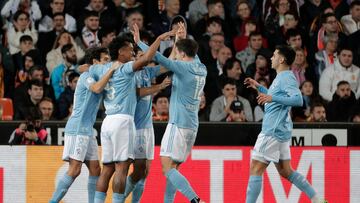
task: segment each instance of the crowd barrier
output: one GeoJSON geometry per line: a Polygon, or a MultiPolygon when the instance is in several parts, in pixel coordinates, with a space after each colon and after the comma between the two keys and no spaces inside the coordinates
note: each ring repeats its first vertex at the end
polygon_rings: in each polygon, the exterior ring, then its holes
{"type": "MultiPolygon", "coordinates": [[[[352,123],[295,123],[291,142],[292,146],[322,146],[324,141],[329,145],[342,146],[360,146],[360,124],[352,123]]],[[[195,145],[206,146],[253,146],[256,140],[257,136],[261,130],[261,123],[235,123],[213,122],[203,122],[200,123],[197,137],[195,145]]],[[[50,135],[49,137],[48,144],[55,145],[63,145],[64,137],[64,127],[67,122],[61,121],[54,121],[50,122],[44,122],[44,125],[50,135]]],[[[4,145],[8,144],[9,137],[14,130],[19,124],[19,122],[0,122],[0,145],[4,145]]],[[[161,143],[161,139],[166,127],[166,122],[154,122],[155,138],[155,142],[158,146],[161,143]]],[[[101,121],[97,121],[94,126],[94,134],[99,136],[100,132],[101,121]]]]}
{"type": "MultiPolygon", "coordinates": [[[[63,146],[0,146],[0,203],[46,203],[51,196],[57,182],[69,165],[61,160],[63,146]]],[[[193,187],[201,197],[209,203],[226,203],[245,202],[246,191],[249,175],[249,168],[251,147],[219,146],[200,146],[194,147],[187,161],[181,166],[180,170],[189,180],[193,187]]],[[[360,203],[360,147],[291,147],[292,161],[293,168],[306,177],[318,193],[319,197],[327,199],[329,203],[360,203]]],[[[309,199],[293,185],[279,176],[274,165],[270,164],[265,173],[262,191],[259,197],[258,203],[288,202],[295,203],[310,203],[309,199]]],[[[149,176],[146,182],[142,202],[149,203],[162,203],[165,187],[165,179],[161,172],[159,156],[159,146],[155,150],[155,159],[152,164],[149,176]]],[[[87,185],[88,171],[84,165],[81,174],[76,180],[64,198],[62,203],[87,203],[87,185]]],[[[188,202],[182,194],[177,193],[175,203],[188,202]]],[[[107,202],[111,201],[111,188],[109,188],[107,202]]],[[[126,202],[130,203],[130,195],[126,202]]]]}

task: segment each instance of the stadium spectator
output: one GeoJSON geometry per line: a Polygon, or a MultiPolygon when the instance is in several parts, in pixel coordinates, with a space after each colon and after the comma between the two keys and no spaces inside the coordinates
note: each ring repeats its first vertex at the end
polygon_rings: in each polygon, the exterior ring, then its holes
{"type": "Polygon", "coordinates": [[[99,30],[97,34],[101,44],[101,47],[108,47],[110,43],[116,36],[116,30],[113,28],[103,28],[99,29],[99,30]]]}
{"type": "Polygon", "coordinates": [[[300,31],[299,29],[288,29],[288,30],[285,35],[286,44],[290,46],[295,49],[296,48],[305,48],[303,41],[303,36],[300,31]]]}
{"type": "Polygon", "coordinates": [[[76,43],[83,49],[100,46],[100,42],[98,38],[97,33],[100,27],[99,20],[99,16],[98,12],[94,11],[86,11],[85,14],[84,22],[84,26],[79,29],[80,31],[81,29],[81,34],[77,37],[75,39],[76,43]]]}
{"type": "Polygon", "coordinates": [[[43,84],[41,81],[37,80],[31,80],[28,85],[27,98],[24,100],[19,102],[19,104],[15,106],[14,107],[15,114],[14,115],[14,120],[24,120],[29,116],[31,115],[31,109],[35,108],[37,109],[39,103],[43,97],[43,84]]]}
{"type": "Polygon", "coordinates": [[[57,107],[58,105],[58,119],[62,120],[68,116],[69,114],[69,108],[73,102],[76,85],[80,75],[76,72],[71,72],[68,76],[68,80],[67,78],[68,83],[64,91],[64,92],[61,93],[59,97],[57,107]]]}
{"type": "Polygon", "coordinates": [[[46,59],[46,66],[50,74],[50,76],[55,67],[64,62],[63,56],[61,52],[62,47],[67,44],[71,44],[74,46],[78,60],[82,59],[83,58],[85,54],[82,48],[81,48],[75,43],[73,38],[67,31],[60,33],[57,37],[54,43],[52,50],[47,54],[46,59]]]}
{"type": "Polygon", "coordinates": [[[112,1],[116,4],[116,11],[119,16],[120,16],[122,21],[125,21],[125,18],[131,13],[135,11],[136,11],[142,14],[143,16],[144,11],[144,7],[143,3],[136,0],[123,0],[125,1],[120,0],[118,4],[116,0],[112,1]]]}
{"type": "Polygon", "coordinates": [[[236,53],[236,58],[242,62],[242,64],[241,65],[245,72],[246,72],[248,66],[253,63],[255,62],[255,57],[257,52],[262,48],[263,44],[262,37],[261,33],[257,32],[252,32],[249,36],[248,47],[242,51],[236,53]]]}
{"type": "Polygon", "coordinates": [[[327,106],[326,110],[327,114],[327,120],[331,122],[346,122],[352,114],[353,111],[356,106],[356,101],[354,92],[351,89],[350,83],[347,81],[341,80],[343,81],[338,82],[336,92],[335,92],[331,101],[327,106]]]}
{"type": "Polygon", "coordinates": [[[143,30],[145,29],[144,24],[144,18],[143,14],[139,11],[137,10],[136,10],[129,12],[125,17],[125,21],[122,27],[121,26],[121,31],[126,32],[128,32],[132,30],[135,23],[138,26],[139,30],[143,30]]]}
{"type": "Polygon", "coordinates": [[[60,95],[64,90],[68,83],[67,78],[68,74],[72,73],[70,72],[72,71],[76,71],[77,69],[77,57],[75,47],[71,44],[66,44],[68,45],[64,45],[61,49],[61,51],[64,61],[64,62],[58,65],[51,74],[51,84],[54,90],[55,95],[55,99],[58,100],[60,96],[60,95]]]}
{"type": "MultiPolygon", "coordinates": [[[[210,43],[209,43],[212,36],[213,35],[219,33],[223,33],[222,30],[222,22],[220,17],[216,16],[212,17],[210,17],[206,22],[206,30],[197,41],[198,41],[199,47],[198,54],[201,59],[202,57],[203,59],[204,55],[209,55],[210,45],[210,43]]],[[[225,42],[225,37],[224,40],[223,45],[225,42]]],[[[207,62],[205,61],[204,61],[205,63],[207,62]]]]}
{"type": "Polygon", "coordinates": [[[65,17],[64,13],[54,13],[52,16],[52,21],[53,21],[51,25],[52,26],[50,31],[43,32],[39,32],[39,39],[37,44],[37,48],[40,50],[41,56],[44,60],[45,59],[48,52],[50,52],[58,35],[62,33],[63,32],[67,31],[65,28],[65,17]]]}
{"type": "MultiPolygon", "coordinates": [[[[237,2],[236,9],[236,14],[234,18],[233,19],[234,28],[236,29],[236,35],[243,35],[245,30],[245,23],[251,21],[255,23],[255,26],[257,23],[255,19],[251,14],[251,6],[249,1],[245,0],[241,0],[237,2]]],[[[249,32],[247,35],[248,36],[249,32]]]]}
{"type": "Polygon", "coordinates": [[[206,97],[205,96],[204,92],[202,92],[200,101],[200,105],[198,115],[199,121],[209,121],[209,116],[210,110],[209,105],[207,105],[206,97]]]}
{"type": "Polygon", "coordinates": [[[65,0],[51,0],[50,5],[51,11],[42,18],[39,24],[39,29],[38,27],[39,32],[49,32],[53,30],[53,29],[57,27],[56,24],[58,23],[59,19],[55,18],[55,14],[57,14],[61,13],[64,18],[62,21],[63,26],[62,24],[63,29],[64,29],[71,33],[75,33],[77,31],[76,22],[75,18],[69,14],[65,12],[65,0]]]}
{"type": "Polygon", "coordinates": [[[152,33],[156,36],[158,36],[163,33],[169,31],[171,24],[170,24],[172,19],[179,14],[180,8],[180,1],[178,0],[166,0],[165,3],[165,10],[163,11],[155,17],[151,25],[151,29],[152,33]]]}
{"type": "Polygon", "coordinates": [[[194,28],[197,21],[199,20],[208,13],[207,4],[207,0],[193,0],[189,5],[188,14],[189,12],[189,19],[191,27],[194,28]]]}
{"type": "Polygon", "coordinates": [[[245,117],[247,121],[253,121],[253,115],[252,110],[250,104],[248,100],[238,95],[237,94],[236,84],[235,80],[229,78],[225,81],[223,83],[222,93],[223,95],[215,99],[211,106],[210,117],[210,121],[225,121],[228,116],[232,113],[230,107],[233,102],[234,101],[238,101],[242,103],[244,112],[245,113],[245,117]]]}
{"type": "Polygon", "coordinates": [[[352,1],[350,5],[350,14],[342,16],[341,18],[341,22],[343,26],[345,34],[349,35],[359,30],[360,28],[360,1],[358,1],[354,0],[356,1],[352,1]]]}
{"type": "Polygon", "coordinates": [[[325,69],[322,74],[320,78],[319,85],[319,93],[325,100],[330,101],[332,100],[334,92],[336,91],[339,82],[343,80],[349,82],[351,89],[355,94],[357,100],[360,96],[360,69],[352,63],[353,57],[353,52],[348,48],[342,47],[338,54],[338,60],[335,61],[333,65],[325,69]]]}
{"type": "Polygon", "coordinates": [[[54,120],[53,113],[54,115],[54,107],[55,107],[53,102],[50,98],[46,97],[45,97],[40,101],[39,105],[39,109],[41,112],[42,116],[42,120],[46,121],[50,120],[54,120]]]}
{"type": "Polygon", "coordinates": [[[271,84],[274,79],[276,75],[276,71],[271,68],[271,63],[270,58],[271,60],[272,54],[270,50],[264,48],[259,50],[256,54],[254,63],[250,64],[248,67],[245,74],[257,81],[258,79],[263,78],[267,80],[267,84],[271,84]]]}
{"type": "Polygon", "coordinates": [[[38,34],[35,28],[31,23],[30,19],[28,18],[30,17],[28,13],[23,11],[18,11],[14,14],[13,23],[8,30],[7,33],[8,36],[9,50],[11,54],[14,54],[20,51],[20,38],[25,35],[30,35],[35,45],[38,39],[38,34]]]}
{"type": "Polygon", "coordinates": [[[302,95],[303,101],[303,105],[300,107],[293,107],[292,110],[292,117],[294,121],[304,122],[302,121],[304,121],[310,116],[311,112],[310,108],[313,103],[319,103],[322,101],[317,93],[317,92],[312,82],[308,80],[306,80],[300,84],[300,88],[302,95]]]}
{"type": "Polygon", "coordinates": [[[338,36],[329,34],[323,38],[325,47],[323,50],[319,50],[315,55],[315,65],[314,63],[316,83],[318,83],[320,79],[320,77],[325,69],[332,66],[337,58],[337,51],[336,53],[338,42],[338,36]]]}
{"type": "Polygon", "coordinates": [[[162,93],[158,93],[158,94],[154,96],[153,101],[153,121],[167,121],[169,118],[169,101],[168,96],[162,93]]]}
{"type": "MultiPolygon", "coordinates": [[[[259,32],[259,26],[255,20],[251,19],[250,19],[243,22],[244,26],[243,26],[241,34],[233,38],[233,45],[236,52],[238,52],[243,51],[247,46],[248,48],[250,32],[251,33],[254,32],[259,32]]],[[[267,41],[264,37],[262,38],[263,42],[263,47],[267,47],[267,41]]]]}
{"type": "Polygon", "coordinates": [[[306,80],[305,75],[305,70],[306,72],[308,68],[308,64],[306,58],[305,51],[301,48],[297,48],[295,49],[294,49],[296,53],[296,56],[294,61],[290,68],[292,68],[291,69],[295,76],[299,86],[306,80]]]}
{"type": "Polygon", "coordinates": [[[9,144],[14,145],[45,145],[47,141],[48,132],[47,134],[47,132],[42,125],[41,113],[37,108],[33,108],[30,112],[32,112],[26,117],[26,121],[25,123],[21,123],[17,129],[15,129],[14,133],[11,137],[9,141],[9,144]]]}
{"type": "Polygon", "coordinates": [[[310,29],[310,27],[314,20],[316,18],[327,8],[332,8],[327,0],[307,0],[300,8],[300,13],[302,24],[305,25],[307,31],[311,30],[310,29]]]}
{"type": "Polygon", "coordinates": [[[3,16],[7,21],[8,26],[11,26],[11,23],[17,11],[24,12],[28,13],[30,15],[28,17],[32,24],[34,24],[39,20],[41,19],[42,15],[41,11],[37,2],[38,1],[26,0],[8,0],[3,6],[1,12],[1,16],[3,16]]]}
{"type": "Polygon", "coordinates": [[[316,104],[316,102],[311,105],[310,110],[311,114],[310,115],[306,120],[308,122],[326,122],[326,110],[324,104],[317,102],[316,104]]]}

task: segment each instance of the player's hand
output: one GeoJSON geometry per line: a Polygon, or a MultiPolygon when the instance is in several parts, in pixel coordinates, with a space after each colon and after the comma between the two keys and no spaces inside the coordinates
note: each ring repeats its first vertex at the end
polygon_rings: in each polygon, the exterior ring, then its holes
{"type": "Polygon", "coordinates": [[[131,31],[133,35],[134,39],[134,41],[137,45],[138,42],[140,42],[140,34],[139,29],[136,23],[134,23],[133,28],[133,30],[131,31]]]}
{"type": "Polygon", "coordinates": [[[272,97],[271,95],[267,95],[262,93],[259,93],[258,97],[257,95],[257,100],[258,104],[263,105],[266,103],[268,103],[272,102],[272,97]]]}
{"type": "Polygon", "coordinates": [[[244,84],[248,86],[246,87],[249,88],[257,89],[258,85],[259,86],[261,85],[255,80],[249,77],[244,80],[244,84]]]}
{"type": "Polygon", "coordinates": [[[81,73],[88,71],[88,70],[90,66],[90,64],[83,64],[79,66],[78,67],[78,71],[81,73]]]}
{"type": "Polygon", "coordinates": [[[117,61],[113,62],[113,63],[110,69],[113,71],[115,71],[121,66],[121,62],[117,61]]]}
{"type": "Polygon", "coordinates": [[[162,90],[169,86],[171,83],[171,79],[167,76],[162,82],[160,85],[160,89],[162,90]]]}
{"type": "Polygon", "coordinates": [[[159,36],[158,35],[158,39],[162,41],[167,40],[172,36],[175,36],[177,30],[172,30],[168,32],[166,32],[164,33],[159,36]]]}
{"type": "Polygon", "coordinates": [[[185,39],[187,35],[187,30],[186,32],[185,24],[183,22],[179,22],[178,24],[179,28],[176,33],[175,42],[176,42],[181,39],[185,39]]]}
{"type": "Polygon", "coordinates": [[[35,131],[26,131],[24,135],[27,139],[32,140],[36,140],[37,139],[37,135],[35,131]]]}

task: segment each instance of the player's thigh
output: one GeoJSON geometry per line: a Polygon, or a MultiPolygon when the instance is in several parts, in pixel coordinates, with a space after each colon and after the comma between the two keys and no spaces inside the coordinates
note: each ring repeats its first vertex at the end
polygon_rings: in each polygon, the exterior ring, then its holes
{"type": "Polygon", "coordinates": [[[271,162],[275,162],[275,163],[279,162],[280,156],[280,151],[281,143],[271,136],[267,136],[263,134],[259,134],[255,145],[252,152],[252,159],[255,160],[268,164],[271,162]]]}

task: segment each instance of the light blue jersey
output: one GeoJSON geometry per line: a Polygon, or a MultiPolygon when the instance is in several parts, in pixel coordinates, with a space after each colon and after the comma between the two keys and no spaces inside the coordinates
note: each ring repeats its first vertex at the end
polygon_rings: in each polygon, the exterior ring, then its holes
{"type": "Polygon", "coordinates": [[[94,93],[89,89],[91,85],[97,82],[90,76],[89,72],[85,72],[80,75],[74,94],[73,111],[65,127],[65,133],[68,135],[76,135],[93,136],[93,124],[94,124],[101,99],[101,94],[94,93]]]}
{"type": "MultiPolygon", "coordinates": [[[[152,122],[152,95],[146,95],[148,96],[141,97],[137,97],[137,101],[134,120],[135,121],[135,125],[137,130],[140,129],[151,128],[153,123],[152,122]]],[[[150,87],[151,87],[151,80],[160,74],[160,66],[156,66],[158,67],[149,67],[145,68],[142,70],[135,73],[136,83],[137,88],[150,87]]]]}
{"type": "MultiPolygon", "coordinates": [[[[114,72],[111,78],[108,83],[104,89],[104,104],[106,111],[106,115],[123,114],[134,116],[136,104],[136,82],[134,77],[135,73],[133,70],[133,60],[124,64],[114,72]]],[[[90,67],[89,71],[93,76],[96,81],[103,76],[111,68],[113,61],[104,65],[103,64],[103,68],[95,67],[99,65],[90,67]]]]}
{"type": "Polygon", "coordinates": [[[293,126],[291,118],[289,112],[292,106],[302,106],[303,101],[301,93],[298,87],[296,79],[292,71],[281,71],[278,75],[277,75],[269,89],[269,90],[263,87],[258,88],[260,92],[267,94],[272,96],[272,103],[265,103],[265,112],[262,124],[262,129],[261,133],[265,134],[267,136],[272,136],[276,138],[279,142],[285,142],[291,139],[291,133],[293,126]]]}
{"type": "MultiPolygon", "coordinates": [[[[193,129],[197,130],[199,122],[198,119],[198,114],[200,99],[200,95],[204,88],[206,75],[207,73],[205,65],[201,63],[197,56],[193,61],[185,62],[187,61],[178,61],[169,59],[165,57],[161,54],[157,52],[155,56],[155,60],[163,66],[169,70],[174,72],[174,75],[172,77],[172,89],[170,101],[170,106],[169,123],[175,124],[177,127],[182,128],[193,129]]],[[[148,46],[142,42],[138,44],[142,50],[146,50],[148,46]]]]}

